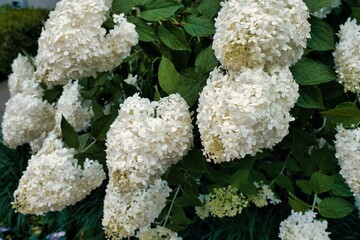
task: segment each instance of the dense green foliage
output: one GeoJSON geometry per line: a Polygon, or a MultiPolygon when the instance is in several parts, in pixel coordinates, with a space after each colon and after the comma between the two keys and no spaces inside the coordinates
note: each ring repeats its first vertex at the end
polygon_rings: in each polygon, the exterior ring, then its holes
{"type": "Polygon", "coordinates": [[[37,39],[40,35],[43,23],[47,18],[49,11],[44,9],[33,9],[29,8],[21,9],[14,9],[6,6],[4,7],[0,7],[0,80],[5,80],[11,72],[11,64],[12,62],[20,52],[26,52],[33,55],[36,55],[37,47],[37,39]]]}
{"type": "MultiPolygon", "coordinates": [[[[341,123],[345,126],[360,123],[360,112],[356,95],[344,92],[342,86],[336,82],[332,52],[335,48],[339,27],[350,15],[360,20],[360,1],[344,0],[342,6],[336,9],[325,19],[311,18],[312,33],[304,57],[290,69],[300,87],[300,97],[291,115],[296,119],[291,124],[289,134],[273,150],[265,150],[255,156],[215,165],[206,161],[203,155],[198,129],[194,129],[194,147],[184,159],[172,167],[163,177],[173,189],[167,205],[157,220],[162,223],[166,222],[166,227],[178,232],[185,239],[277,239],[279,222],[287,217],[291,210],[304,211],[314,208],[322,218],[328,219],[331,239],[359,239],[360,231],[358,227],[360,223],[349,188],[340,174],[334,148],[335,125],[341,123]],[[278,205],[261,208],[251,207],[244,209],[243,214],[230,218],[209,217],[202,221],[195,213],[195,206],[200,206],[199,194],[207,194],[217,187],[233,186],[247,196],[255,192],[253,182],[262,182],[271,186],[283,202],[278,205]]],[[[64,142],[70,147],[76,148],[79,153],[75,156],[81,161],[88,157],[105,163],[105,146],[106,132],[116,116],[119,104],[138,90],[123,80],[130,74],[139,76],[141,96],[154,100],[172,93],[179,93],[187,102],[191,110],[196,112],[199,94],[205,85],[210,72],[219,64],[211,48],[215,17],[220,7],[220,0],[182,1],[182,4],[169,0],[114,0],[113,13],[127,13],[129,21],[136,25],[140,41],[126,61],[111,73],[101,73],[95,78],[84,78],[79,81],[84,88],[82,94],[84,98],[92,100],[95,114],[91,129],[78,135],[67,122],[63,121],[62,127],[64,142]],[[105,115],[101,107],[111,103],[110,114],[105,115]]],[[[25,169],[28,149],[20,147],[15,151],[9,150],[0,144],[0,225],[12,229],[0,234],[0,237],[43,239],[52,232],[66,231],[67,239],[104,239],[101,222],[106,182],[83,201],[60,212],[50,213],[42,217],[25,216],[12,213],[10,203],[18,180],[25,169]]],[[[63,88],[58,87],[46,91],[45,98],[50,102],[55,102],[63,88]]],[[[313,12],[326,5],[329,1],[319,1],[320,6],[310,0],[305,1],[313,12]]],[[[112,23],[106,22],[105,27],[111,28],[112,23]]],[[[0,32],[3,21],[0,13],[0,32]]],[[[28,21],[26,14],[20,19],[28,21]]],[[[25,31],[35,32],[27,26],[25,31]]],[[[33,34],[28,38],[37,39],[33,34]]]]}

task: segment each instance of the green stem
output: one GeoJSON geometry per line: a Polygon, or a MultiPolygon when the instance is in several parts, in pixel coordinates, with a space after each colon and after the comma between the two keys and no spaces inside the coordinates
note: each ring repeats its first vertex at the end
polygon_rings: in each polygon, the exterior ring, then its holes
{"type": "Polygon", "coordinates": [[[315,194],[314,197],[313,203],[312,204],[312,208],[311,206],[312,210],[314,210],[316,205],[317,199],[317,194],[315,194]]]}
{"type": "Polygon", "coordinates": [[[163,227],[165,227],[169,218],[170,218],[170,214],[174,204],[176,198],[181,188],[181,185],[179,185],[176,189],[176,191],[174,195],[172,201],[171,199],[171,204],[167,213],[166,217],[164,219],[163,227]]]}

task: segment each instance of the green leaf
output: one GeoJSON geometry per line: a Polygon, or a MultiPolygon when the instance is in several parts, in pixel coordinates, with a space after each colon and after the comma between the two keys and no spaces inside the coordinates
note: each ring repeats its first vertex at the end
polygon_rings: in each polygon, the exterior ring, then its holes
{"type": "Polygon", "coordinates": [[[161,24],[159,27],[159,37],[162,42],[168,47],[173,50],[181,51],[185,51],[190,50],[190,48],[185,37],[185,35],[182,29],[172,25],[165,27],[161,24]]]}
{"type": "Polygon", "coordinates": [[[352,12],[351,16],[352,14],[352,17],[356,19],[358,24],[360,23],[360,7],[351,7],[352,12]]]}
{"type": "Polygon", "coordinates": [[[180,8],[184,6],[176,1],[168,0],[158,0],[153,3],[147,6],[143,12],[140,12],[139,17],[145,20],[150,21],[158,21],[162,19],[165,19],[173,15],[173,14],[180,8]]]}
{"type": "Polygon", "coordinates": [[[195,68],[196,72],[200,73],[200,74],[204,73],[208,73],[213,70],[218,65],[218,61],[215,56],[214,51],[211,47],[208,47],[204,49],[197,55],[197,57],[195,61],[195,68]]]}
{"type": "Polygon", "coordinates": [[[163,56],[159,66],[158,75],[159,83],[161,87],[167,94],[171,94],[176,92],[177,87],[181,84],[180,77],[180,75],[175,68],[173,64],[170,60],[163,56]]]}
{"type": "Polygon", "coordinates": [[[334,219],[338,218],[342,218],[350,214],[355,208],[351,203],[342,198],[333,197],[331,198],[326,198],[322,200],[318,206],[318,210],[321,216],[328,218],[332,218],[334,219]]]}
{"type": "Polygon", "coordinates": [[[310,22],[311,26],[311,37],[307,42],[307,47],[317,51],[324,51],[333,50],[335,49],[334,38],[334,33],[332,27],[326,22],[325,21],[318,18],[312,17],[309,22],[310,22]]]}
{"type": "Polygon", "coordinates": [[[206,16],[201,16],[191,15],[185,19],[184,26],[185,31],[191,35],[191,36],[198,37],[202,37],[212,35],[215,33],[214,21],[206,16]]]}
{"type": "Polygon", "coordinates": [[[339,104],[336,108],[321,112],[321,115],[325,117],[331,121],[337,124],[341,124],[346,128],[350,127],[357,126],[360,124],[360,110],[355,107],[347,106],[339,106],[339,104]]]}
{"type": "Polygon", "coordinates": [[[153,0],[125,0],[127,1],[121,0],[113,0],[112,7],[112,11],[117,14],[123,13],[127,13],[131,11],[133,7],[146,5],[147,4],[151,2],[153,0]]]}
{"type": "Polygon", "coordinates": [[[206,83],[205,81],[198,80],[196,77],[192,78],[188,78],[183,75],[181,75],[181,84],[176,88],[176,92],[180,94],[186,101],[188,103],[189,107],[193,106],[197,100],[199,96],[199,94],[202,90],[206,83]]]}
{"type": "Polygon", "coordinates": [[[136,26],[136,30],[139,36],[139,40],[145,42],[153,42],[157,40],[156,35],[152,27],[151,27],[142,20],[138,18],[132,16],[128,16],[130,17],[127,17],[127,20],[132,23],[136,26]]]}
{"type": "Polygon", "coordinates": [[[103,141],[106,139],[106,135],[110,127],[110,126],[114,121],[117,116],[116,114],[108,114],[110,115],[105,115],[97,119],[92,126],[91,131],[92,136],[96,138],[99,141],[103,141]]]}
{"type": "Polygon", "coordinates": [[[90,133],[87,133],[83,134],[78,137],[79,139],[79,146],[78,151],[82,151],[85,147],[87,143],[91,136],[91,134],[90,133]]]}
{"type": "Polygon", "coordinates": [[[308,195],[311,195],[313,192],[312,185],[311,187],[310,181],[306,180],[297,180],[296,183],[296,185],[300,188],[302,192],[308,195]]]}
{"type": "Polygon", "coordinates": [[[201,151],[197,149],[192,149],[194,150],[189,151],[187,155],[181,160],[181,162],[183,165],[191,175],[192,176],[196,178],[200,178],[205,172],[205,161],[204,157],[201,152],[201,151]]]}
{"type": "Polygon", "coordinates": [[[221,0],[202,0],[197,9],[199,13],[203,14],[209,17],[209,18],[213,18],[216,16],[220,9],[220,4],[221,0]]]}
{"type": "Polygon", "coordinates": [[[315,193],[320,194],[325,192],[330,191],[334,183],[334,178],[331,177],[319,172],[315,172],[311,177],[310,182],[311,186],[315,193]]]}
{"type": "Polygon", "coordinates": [[[315,12],[319,10],[324,7],[330,6],[333,0],[304,0],[305,3],[309,9],[311,13],[315,12]]]}
{"type": "Polygon", "coordinates": [[[98,119],[98,118],[103,116],[104,114],[102,107],[93,97],[92,103],[92,107],[94,114],[94,119],[98,119]]]}
{"type": "Polygon", "coordinates": [[[323,83],[330,82],[336,79],[336,75],[332,68],[318,61],[305,57],[304,57],[290,68],[294,78],[296,82],[300,85],[315,85],[323,83]]]}
{"type": "Polygon", "coordinates": [[[322,109],[324,108],[323,104],[322,97],[320,89],[316,86],[300,86],[299,93],[300,95],[298,100],[297,103],[298,106],[308,109],[322,109]]]}
{"type": "Polygon", "coordinates": [[[294,190],[292,185],[292,181],[287,177],[283,175],[278,175],[275,179],[275,183],[280,187],[285,189],[292,193],[294,192],[294,190]]]}
{"type": "Polygon", "coordinates": [[[68,146],[68,147],[77,149],[79,146],[79,139],[77,134],[75,130],[67,121],[64,117],[65,116],[62,116],[61,125],[62,135],[64,143],[68,146]]]}
{"type": "Polygon", "coordinates": [[[303,201],[298,198],[297,198],[293,196],[292,197],[288,197],[288,201],[291,208],[296,211],[306,212],[307,211],[310,209],[310,206],[303,201]]]}
{"type": "Polygon", "coordinates": [[[248,169],[238,169],[231,177],[231,185],[238,188],[242,184],[246,184],[248,181],[249,176],[250,172],[250,170],[248,169]]]}
{"type": "Polygon", "coordinates": [[[335,183],[332,187],[331,191],[333,195],[341,197],[349,197],[353,196],[353,194],[347,184],[343,183],[341,184],[337,184],[335,183]]]}

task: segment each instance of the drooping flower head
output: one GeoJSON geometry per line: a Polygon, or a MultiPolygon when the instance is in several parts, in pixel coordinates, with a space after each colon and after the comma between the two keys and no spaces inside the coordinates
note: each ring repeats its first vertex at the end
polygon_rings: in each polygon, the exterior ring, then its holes
{"type": "Polygon", "coordinates": [[[238,71],[245,67],[251,68],[272,65],[277,65],[284,66],[293,64],[302,56],[307,40],[310,36],[310,25],[307,20],[309,16],[308,10],[305,4],[302,0],[228,0],[221,3],[221,8],[215,21],[216,32],[214,36],[213,47],[216,57],[225,68],[234,71],[238,71]]]}
{"type": "Polygon", "coordinates": [[[342,25],[340,25],[340,30],[338,33],[339,41],[333,54],[335,63],[336,71],[338,77],[338,81],[344,86],[344,91],[347,92],[348,91],[360,94],[360,44],[359,46],[360,38],[360,26],[356,24],[356,20],[351,20],[350,18],[342,25]]]}
{"type": "Polygon", "coordinates": [[[171,190],[168,186],[166,181],[159,179],[147,187],[125,192],[118,186],[117,182],[110,178],[110,181],[107,187],[104,202],[104,214],[102,224],[104,226],[106,237],[114,239],[121,239],[127,237],[135,236],[138,229],[143,228],[148,228],[153,221],[157,218],[161,211],[165,206],[167,197],[168,197],[171,190]]]}
{"type": "Polygon", "coordinates": [[[28,163],[28,167],[21,178],[17,189],[14,193],[14,201],[12,204],[16,211],[25,214],[33,214],[40,215],[50,211],[59,211],[68,206],[73,205],[77,202],[82,200],[94,189],[101,185],[106,176],[101,164],[96,161],[86,159],[82,168],[78,164],[78,160],[74,158],[75,150],[64,147],[64,143],[58,138],[54,132],[50,132],[48,136],[44,141],[43,146],[37,154],[32,156],[28,163]]]}
{"type": "Polygon", "coordinates": [[[51,12],[39,39],[39,45],[38,54],[35,62],[37,67],[36,74],[37,79],[44,82],[48,85],[66,84],[68,80],[91,76],[96,76],[96,72],[110,71],[119,65],[125,57],[129,55],[132,46],[136,44],[138,40],[138,35],[133,24],[127,22],[123,15],[114,15],[115,27],[107,35],[106,30],[102,25],[107,17],[112,1],[106,0],[85,0],[81,1],[73,0],[63,0],[57,3],[55,10],[51,12]]]}
{"type": "Polygon", "coordinates": [[[4,141],[11,147],[15,147],[32,141],[38,138],[42,133],[53,130],[55,124],[53,107],[48,103],[44,101],[39,97],[34,95],[29,95],[25,93],[19,93],[10,98],[6,104],[2,125],[2,129],[4,137],[4,141]]]}
{"type": "Polygon", "coordinates": [[[158,102],[151,102],[147,99],[141,98],[137,95],[127,98],[120,108],[118,116],[111,126],[107,134],[106,146],[107,162],[110,174],[122,187],[124,191],[145,186],[157,179],[173,164],[179,161],[182,157],[186,155],[192,144],[193,139],[191,117],[187,104],[183,98],[177,94],[173,94],[163,98],[158,102]]]}
{"type": "Polygon", "coordinates": [[[298,212],[294,212],[292,209],[291,215],[286,219],[280,223],[280,227],[279,238],[282,240],[296,240],[300,239],[305,240],[330,240],[329,236],[330,232],[326,232],[327,225],[327,221],[325,220],[322,221],[316,220],[316,213],[310,210],[304,213],[298,212]]]}
{"type": "Polygon", "coordinates": [[[197,121],[202,142],[204,147],[203,151],[208,160],[217,163],[228,161],[238,158],[243,158],[246,154],[254,155],[263,148],[271,148],[277,143],[281,141],[288,133],[289,121],[295,120],[290,116],[289,112],[297,100],[298,96],[298,86],[294,81],[291,73],[288,68],[272,68],[268,74],[261,69],[247,69],[240,73],[235,74],[231,72],[226,73],[222,72],[220,68],[216,68],[210,75],[206,86],[200,94],[197,121]]]}

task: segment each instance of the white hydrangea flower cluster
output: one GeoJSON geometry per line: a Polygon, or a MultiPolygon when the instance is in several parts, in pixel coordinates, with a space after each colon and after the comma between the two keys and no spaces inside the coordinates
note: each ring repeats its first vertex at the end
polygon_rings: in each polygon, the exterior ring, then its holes
{"type": "Polygon", "coordinates": [[[182,238],[177,236],[179,235],[175,232],[174,232],[167,228],[160,226],[155,227],[157,228],[149,229],[140,229],[139,234],[138,232],[137,236],[139,239],[140,240],[182,240],[182,238]]]}
{"type": "Polygon", "coordinates": [[[134,76],[131,74],[130,73],[126,79],[124,79],[125,83],[126,83],[133,86],[138,90],[140,91],[140,88],[138,84],[138,76],[136,75],[134,76]]]}
{"type": "Polygon", "coordinates": [[[52,106],[48,103],[42,100],[41,97],[35,95],[23,93],[17,93],[7,101],[2,124],[3,135],[5,143],[10,147],[14,148],[25,143],[28,143],[40,137],[43,132],[50,131],[54,128],[55,123],[54,118],[54,111],[52,106]]]}
{"type": "Polygon", "coordinates": [[[312,15],[319,18],[323,19],[324,18],[334,9],[340,6],[341,4],[341,0],[333,0],[328,6],[324,7],[317,11],[310,14],[312,15]]]}
{"type": "Polygon", "coordinates": [[[225,68],[234,71],[239,71],[245,67],[255,67],[273,65],[287,66],[295,63],[303,55],[303,49],[306,45],[307,40],[310,36],[310,25],[308,21],[309,13],[305,3],[301,0],[228,0],[221,3],[221,8],[215,21],[216,32],[214,36],[213,47],[216,57],[225,68]]]}
{"type": "Polygon", "coordinates": [[[22,93],[39,96],[43,95],[43,92],[40,86],[35,77],[34,72],[35,70],[28,57],[18,54],[17,58],[13,62],[11,66],[12,68],[12,72],[8,78],[8,86],[11,98],[16,94],[22,93]]]}
{"type": "Polygon", "coordinates": [[[260,69],[247,69],[240,73],[234,74],[230,71],[227,73],[223,73],[220,68],[216,68],[210,75],[206,86],[200,94],[197,121],[202,142],[204,147],[203,151],[209,161],[211,160],[217,163],[228,161],[238,158],[243,158],[246,154],[254,155],[263,148],[270,148],[283,139],[288,133],[289,122],[294,120],[289,113],[290,110],[294,105],[298,97],[298,86],[294,81],[291,73],[288,68],[273,68],[269,74],[260,69]]]}
{"type": "Polygon", "coordinates": [[[71,148],[65,148],[62,140],[58,139],[54,132],[50,132],[48,136],[44,141],[43,146],[37,154],[32,156],[28,163],[28,167],[21,178],[17,189],[14,193],[14,201],[12,204],[16,211],[25,214],[32,214],[41,215],[50,211],[59,211],[66,207],[84,199],[91,191],[101,185],[106,176],[101,164],[96,161],[86,159],[83,165],[83,169],[78,165],[78,161],[74,158],[75,150],[71,148]]]}
{"type": "Polygon", "coordinates": [[[327,225],[327,221],[325,220],[322,221],[316,220],[316,213],[310,210],[304,213],[298,212],[294,212],[292,209],[291,215],[280,223],[280,227],[279,238],[282,240],[296,240],[300,239],[305,240],[330,240],[329,236],[330,232],[326,232],[327,225]]]}
{"type": "Polygon", "coordinates": [[[258,207],[260,208],[268,205],[268,200],[269,202],[269,203],[275,205],[280,203],[282,201],[276,197],[274,193],[271,189],[269,185],[267,185],[262,182],[258,183],[259,182],[254,182],[254,186],[260,191],[256,194],[251,196],[249,196],[249,201],[256,205],[256,207],[258,207]]]}
{"type": "Polygon", "coordinates": [[[147,187],[126,192],[121,189],[116,182],[110,179],[110,181],[107,187],[106,194],[104,201],[104,214],[102,222],[107,237],[113,239],[121,239],[127,237],[136,236],[136,230],[140,228],[148,228],[150,225],[161,212],[166,204],[166,199],[169,195],[171,191],[167,184],[167,182],[160,179],[155,180],[155,182],[147,187]]]}
{"type": "Polygon", "coordinates": [[[92,108],[92,104],[91,100],[85,100],[81,97],[80,93],[81,87],[78,83],[78,81],[70,81],[63,87],[63,91],[56,105],[55,118],[56,122],[56,126],[60,132],[61,130],[61,120],[63,115],[70,125],[74,127],[75,131],[79,132],[87,129],[90,125],[90,121],[94,114],[92,108]]]}
{"type": "Polygon", "coordinates": [[[112,1],[106,0],[85,0],[81,1],[73,0],[63,0],[57,3],[55,10],[51,12],[38,41],[39,47],[35,63],[36,63],[37,69],[35,74],[38,80],[45,82],[48,85],[53,85],[66,84],[68,80],[91,76],[96,76],[97,72],[109,71],[118,66],[122,61],[126,57],[130,54],[131,47],[138,42],[138,35],[133,24],[127,22],[123,14],[113,16],[115,27],[106,35],[106,29],[101,26],[105,21],[112,1]]]}
{"type": "Polygon", "coordinates": [[[338,125],[337,130],[339,132],[335,135],[336,141],[335,139],[336,156],[338,160],[339,164],[341,168],[340,173],[342,175],[356,198],[359,199],[360,197],[360,144],[360,128],[352,129],[346,129],[338,125]]]}
{"type": "Polygon", "coordinates": [[[355,19],[353,20],[349,19],[342,25],[340,25],[340,30],[338,33],[339,41],[333,54],[335,63],[336,71],[338,77],[338,81],[344,86],[344,91],[347,92],[348,91],[360,94],[360,44],[359,46],[360,38],[360,25],[357,24],[355,19]]]}
{"type": "Polygon", "coordinates": [[[123,191],[140,188],[146,186],[159,178],[171,165],[176,163],[184,156],[185,156],[192,145],[193,137],[192,131],[193,127],[190,113],[186,102],[180,95],[176,94],[163,98],[158,102],[151,102],[147,99],[141,98],[137,95],[127,98],[120,108],[117,119],[113,122],[107,134],[106,146],[107,160],[110,176],[116,181],[123,191]]]}

